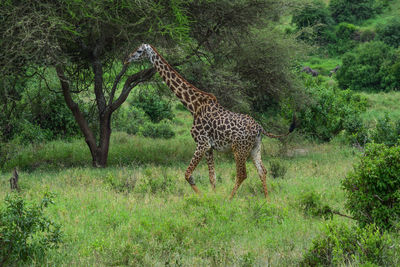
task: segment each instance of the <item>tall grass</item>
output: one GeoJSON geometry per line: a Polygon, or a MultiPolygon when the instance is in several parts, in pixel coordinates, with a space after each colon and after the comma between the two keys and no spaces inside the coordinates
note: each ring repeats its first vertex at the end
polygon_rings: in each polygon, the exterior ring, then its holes
{"type": "MultiPolygon", "coordinates": [[[[203,161],[194,173],[194,178],[203,194],[199,196],[194,194],[184,178],[186,163],[177,163],[167,166],[151,164],[136,166],[113,166],[106,169],[94,169],[86,166],[66,168],[59,170],[38,169],[31,172],[20,171],[20,185],[24,198],[39,200],[44,191],[53,191],[56,195],[56,204],[49,208],[50,216],[63,225],[64,242],[60,249],[50,253],[45,262],[38,262],[37,265],[93,265],[108,266],[112,265],[153,266],[171,265],[196,266],[212,265],[263,266],[292,266],[297,265],[314,237],[324,227],[325,219],[305,216],[299,205],[302,194],[311,191],[318,192],[330,206],[343,210],[343,194],[340,188],[340,180],[345,176],[357,154],[353,149],[324,144],[302,146],[306,153],[292,156],[273,157],[284,162],[289,169],[283,179],[268,179],[269,199],[265,200],[260,180],[252,163],[247,162],[248,176],[233,200],[229,201],[228,196],[233,187],[236,172],[234,162],[225,160],[216,160],[217,180],[217,189],[214,193],[209,185],[207,165],[203,161]]],[[[7,177],[4,173],[0,178],[0,200],[9,192],[7,177]]],[[[340,218],[334,218],[348,224],[353,222],[340,218]]],[[[265,164],[272,154],[264,159],[265,164]]]]}

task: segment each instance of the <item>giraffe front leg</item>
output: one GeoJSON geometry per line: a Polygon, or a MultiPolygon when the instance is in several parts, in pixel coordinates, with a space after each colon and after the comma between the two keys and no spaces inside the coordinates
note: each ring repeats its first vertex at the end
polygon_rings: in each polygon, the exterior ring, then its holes
{"type": "Polygon", "coordinates": [[[197,166],[204,154],[207,149],[206,146],[200,145],[198,144],[197,148],[185,173],[185,178],[195,192],[199,194],[200,192],[195,183],[193,178],[192,174],[194,170],[197,166]]]}
{"type": "Polygon", "coordinates": [[[212,188],[215,192],[216,184],[216,178],[214,162],[213,155],[213,151],[214,150],[210,149],[209,150],[205,152],[206,157],[209,171],[209,177],[212,188]]]}

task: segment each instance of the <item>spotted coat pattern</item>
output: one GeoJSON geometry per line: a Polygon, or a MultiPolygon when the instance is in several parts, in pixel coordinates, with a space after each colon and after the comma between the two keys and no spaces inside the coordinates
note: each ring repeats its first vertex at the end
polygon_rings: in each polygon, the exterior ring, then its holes
{"type": "Polygon", "coordinates": [[[192,175],[193,172],[204,155],[206,158],[209,170],[209,178],[213,189],[215,189],[216,179],[213,156],[213,150],[221,151],[225,152],[229,151],[233,152],[236,163],[237,176],[235,185],[230,195],[231,199],[235,194],[242,182],[247,178],[246,167],[246,160],[250,156],[256,168],[262,183],[265,196],[266,198],[268,193],[266,181],[266,176],[267,172],[261,160],[261,142],[262,134],[275,138],[287,135],[275,135],[268,133],[251,117],[247,115],[235,113],[225,109],[218,102],[214,95],[200,90],[188,82],[168,64],[168,63],[157,51],[153,46],[147,44],[143,44],[127,57],[125,64],[147,57],[152,63],[167,85],[171,89],[184,105],[192,114],[194,118],[191,134],[197,145],[196,149],[189,165],[185,173],[185,178],[197,194],[199,192],[192,175]]]}

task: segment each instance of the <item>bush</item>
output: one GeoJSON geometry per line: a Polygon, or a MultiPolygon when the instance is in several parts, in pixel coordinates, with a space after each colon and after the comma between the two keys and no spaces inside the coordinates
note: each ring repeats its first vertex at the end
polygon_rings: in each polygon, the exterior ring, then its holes
{"type": "Polygon", "coordinates": [[[311,35],[308,31],[303,31],[299,37],[301,39],[306,41],[310,39],[312,41],[316,41],[320,44],[327,42],[326,34],[333,22],[328,9],[326,5],[323,1],[319,0],[315,0],[311,2],[307,2],[297,11],[296,11],[292,18],[292,23],[294,23],[298,29],[302,29],[308,27],[312,27],[313,31],[311,35]]]}
{"type": "Polygon", "coordinates": [[[13,81],[8,80],[12,78],[4,78],[1,82],[4,87],[0,97],[4,97],[4,102],[0,104],[2,112],[0,114],[0,131],[4,141],[8,141],[12,139],[16,139],[21,143],[25,144],[30,143],[35,143],[62,138],[66,138],[75,136],[79,134],[79,129],[73,115],[66,105],[62,94],[56,94],[46,89],[42,89],[34,77],[29,82],[20,78],[13,81]]]}
{"type": "Polygon", "coordinates": [[[27,204],[19,195],[13,194],[5,197],[5,205],[0,211],[0,265],[5,264],[13,265],[14,264],[22,264],[26,265],[33,260],[40,261],[44,258],[46,251],[50,249],[57,248],[61,240],[60,226],[49,219],[44,214],[44,210],[48,205],[53,203],[51,194],[46,194],[39,205],[35,204],[27,204]]]}
{"type": "Polygon", "coordinates": [[[337,23],[344,22],[355,23],[367,19],[380,12],[380,8],[376,5],[375,0],[331,0],[329,3],[329,8],[331,12],[332,17],[337,23]]]}
{"type": "Polygon", "coordinates": [[[359,37],[359,40],[362,42],[368,42],[374,40],[376,35],[375,31],[374,31],[370,29],[367,29],[363,30],[358,33],[359,37]]]}
{"type": "Polygon", "coordinates": [[[150,122],[146,122],[140,130],[140,132],[143,136],[147,137],[156,138],[162,138],[167,139],[171,138],[175,136],[175,134],[172,128],[171,124],[164,120],[164,121],[161,122],[157,124],[150,122]]]}
{"type": "Polygon", "coordinates": [[[327,7],[323,1],[319,0],[315,0],[311,2],[307,2],[299,9],[301,10],[296,11],[292,18],[292,22],[300,29],[307,27],[311,27],[320,24],[324,24],[329,25],[333,22],[330,16],[329,11],[327,7]]]}
{"type": "Polygon", "coordinates": [[[345,135],[347,140],[350,144],[355,144],[361,147],[363,147],[366,143],[370,142],[369,132],[364,123],[362,119],[359,115],[350,115],[344,120],[344,124],[343,126],[345,131],[345,135]]]}
{"type": "Polygon", "coordinates": [[[361,111],[365,110],[366,102],[358,96],[353,93],[349,90],[340,90],[336,88],[325,87],[314,84],[310,84],[305,88],[310,98],[310,103],[308,103],[302,111],[298,112],[298,120],[300,123],[299,127],[303,133],[312,138],[316,138],[323,141],[328,141],[344,129],[345,123],[349,118],[360,117],[361,111]]]}
{"type": "Polygon", "coordinates": [[[395,261],[392,242],[388,234],[381,234],[379,230],[373,225],[369,225],[365,228],[361,228],[357,227],[349,228],[343,225],[336,225],[332,223],[326,225],[324,232],[317,238],[313,242],[312,246],[305,255],[300,265],[305,266],[355,266],[359,264],[367,264],[367,266],[374,264],[381,266],[393,266],[395,261]]]}
{"type": "Polygon", "coordinates": [[[345,54],[342,59],[342,66],[338,71],[336,76],[337,78],[339,87],[346,89],[372,91],[386,91],[399,88],[399,79],[394,74],[397,70],[395,66],[398,55],[395,54],[393,49],[384,43],[374,41],[372,42],[364,43],[352,51],[345,54]]]}
{"type": "Polygon", "coordinates": [[[149,117],[152,122],[157,123],[164,119],[169,119],[169,120],[173,119],[174,115],[172,111],[172,107],[171,103],[167,101],[152,87],[141,89],[136,92],[133,97],[130,101],[130,104],[134,106],[143,110],[149,117]]]}
{"type": "Polygon", "coordinates": [[[122,106],[113,114],[112,123],[113,129],[131,134],[137,134],[141,126],[146,122],[150,122],[150,119],[146,113],[141,109],[134,106],[122,106]]]}
{"type": "Polygon", "coordinates": [[[377,30],[377,35],[378,39],[391,46],[396,48],[400,46],[400,19],[396,17],[390,20],[385,24],[378,25],[377,30]]]}
{"type": "Polygon", "coordinates": [[[400,138],[400,120],[394,121],[392,121],[389,117],[387,113],[383,118],[378,119],[375,129],[373,130],[371,138],[375,143],[384,144],[388,146],[393,146],[397,143],[400,138]]]}
{"type": "Polygon", "coordinates": [[[300,206],[304,213],[309,216],[328,218],[332,218],[333,214],[332,210],[328,205],[323,203],[320,195],[312,191],[305,193],[300,197],[300,206]]]}
{"type": "Polygon", "coordinates": [[[400,146],[387,147],[383,144],[376,144],[372,143],[367,145],[364,153],[359,164],[355,166],[354,171],[350,172],[343,182],[343,186],[346,192],[347,197],[346,206],[356,220],[357,219],[362,227],[370,223],[374,223],[379,227],[383,229],[390,229],[400,218],[400,146]]]}
{"type": "Polygon", "coordinates": [[[278,160],[272,160],[269,162],[270,168],[270,173],[272,177],[276,179],[277,178],[281,177],[282,178],[284,177],[287,171],[287,167],[285,164],[278,160]]]}
{"type": "Polygon", "coordinates": [[[329,49],[332,54],[342,54],[354,48],[357,44],[356,40],[356,35],[358,28],[354,25],[349,23],[343,22],[339,24],[334,28],[334,38],[333,42],[329,45],[329,49]]]}

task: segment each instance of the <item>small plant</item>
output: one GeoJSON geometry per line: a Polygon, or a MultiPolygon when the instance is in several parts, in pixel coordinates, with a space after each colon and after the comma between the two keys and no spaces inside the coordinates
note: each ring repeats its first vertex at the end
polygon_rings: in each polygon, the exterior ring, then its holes
{"type": "Polygon", "coordinates": [[[381,233],[375,225],[369,225],[364,228],[355,227],[351,228],[341,225],[332,224],[326,224],[326,228],[320,236],[314,240],[312,246],[305,255],[300,265],[301,266],[351,266],[361,264],[367,264],[366,266],[376,265],[383,266],[394,266],[394,260],[395,260],[392,241],[387,233],[381,233]]]}
{"type": "Polygon", "coordinates": [[[137,176],[133,174],[127,177],[128,178],[122,177],[118,177],[114,176],[111,172],[105,178],[105,182],[113,189],[118,192],[124,192],[129,193],[133,192],[134,189],[136,185],[137,180],[137,176]]]}
{"type": "Polygon", "coordinates": [[[171,103],[167,101],[153,88],[147,88],[138,91],[130,102],[131,105],[142,109],[150,118],[152,122],[157,123],[165,119],[169,119],[169,120],[173,119],[174,115],[172,111],[172,107],[171,103]]]}
{"type": "Polygon", "coordinates": [[[400,138],[400,119],[396,122],[391,120],[387,113],[385,116],[377,121],[376,127],[373,132],[372,134],[372,138],[371,138],[375,143],[379,143],[384,144],[388,146],[394,146],[400,138]]]}
{"type": "Polygon", "coordinates": [[[285,175],[287,171],[287,167],[285,164],[278,160],[273,160],[269,162],[270,168],[270,173],[272,177],[276,179],[277,178],[283,178],[285,175]]]}
{"type": "Polygon", "coordinates": [[[315,191],[309,191],[311,192],[304,193],[300,198],[300,206],[306,215],[310,216],[328,218],[332,218],[333,214],[332,210],[328,205],[323,203],[320,195],[314,192],[315,191]]]}
{"type": "Polygon", "coordinates": [[[376,144],[372,143],[367,145],[364,153],[359,164],[355,166],[354,171],[350,172],[343,182],[343,186],[346,192],[347,198],[346,206],[356,220],[363,226],[374,223],[382,229],[390,229],[397,223],[400,218],[400,146],[389,147],[383,144],[376,144]]]}
{"type": "Polygon", "coordinates": [[[158,124],[150,122],[146,122],[141,129],[140,132],[143,136],[147,137],[156,138],[162,138],[167,139],[171,138],[175,136],[175,134],[172,128],[171,124],[164,120],[158,124]]]}
{"type": "Polygon", "coordinates": [[[20,195],[12,194],[5,197],[5,205],[0,211],[0,267],[4,264],[27,264],[33,260],[39,261],[44,259],[47,250],[57,248],[61,240],[61,235],[60,226],[48,218],[44,214],[44,210],[49,204],[53,204],[53,195],[46,193],[39,204],[27,203],[20,195]]]}

